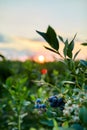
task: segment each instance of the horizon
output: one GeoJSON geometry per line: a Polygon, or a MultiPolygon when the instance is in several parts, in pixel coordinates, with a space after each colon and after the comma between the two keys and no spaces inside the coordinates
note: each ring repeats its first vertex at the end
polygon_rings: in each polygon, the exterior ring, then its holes
{"type": "MultiPolygon", "coordinates": [[[[57,34],[62,36],[65,38],[72,39],[75,34],[76,33],[77,33],[76,42],[80,43],[85,42],[87,41],[87,14],[86,16],[87,8],[87,1],[85,0],[75,0],[71,1],[67,0],[66,1],[62,0],[47,0],[41,1],[43,0],[38,0],[38,2],[34,0],[8,0],[0,0],[0,52],[4,53],[6,55],[10,56],[14,55],[17,57],[23,56],[27,56],[31,57],[35,55],[43,55],[46,57],[53,57],[54,55],[55,54],[51,53],[43,48],[43,45],[47,44],[36,32],[36,30],[40,31],[45,32],[48,26],[48,25],[52,26],[55,30],[57,34]]],[[[86,54],[86,49],[83,49],[82,53],[84,53],[80,55],[86,55],[81,57],[87,57],[86,54]]],[[[79,48],[79,47],[80,46],[76,47],[79,48]]]]}
{"type": "MultiPolygon", "coordinates": [[[[45,41],[44,40],[40,41],[37,40],[37,41],[26,39],[28,38],[23,39],[25,38],[16,37],[12,38],[11,36],[11,40],[13,40],[9,42],[9,37],[7,41],[0,43],[0,53],[4,55],[7,59],[14,60],[19,60],[24,61],[28,59],[31,60],[29,59],[33,60],[32,59],[36,61],[38,61],[39,56],[42,56],[40,55],[44,56],[46,62],[53,61],[56,59],[56,60],[60,60],[62,58],[59,55],[55,54],[44,48],[44,46],[48,46],[49,48],[49,44],[45,41]]],[[[75,39],[75,46],[73,52],[74,55],[80,48],[81,50],[77,57],[77,61],[79,59],[87,59],[87,48],[86,46],[82,46],[81,43],[78,42],[78,40],[76,41],[75,39]]],[[[60,46],[59,51],[62,55],[63,54],[63,50],[64,44],[60,42],[59,44],[60,46]]]]}

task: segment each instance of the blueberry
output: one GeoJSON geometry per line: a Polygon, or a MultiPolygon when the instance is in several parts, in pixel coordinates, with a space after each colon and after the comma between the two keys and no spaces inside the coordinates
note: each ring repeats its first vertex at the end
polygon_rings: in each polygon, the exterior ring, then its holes
{"type": "Polygon", "coordinates": [[[57,99],[57,97],[56,96],[52,96],[47,100],[50,102],[56,101],[57,99]]]}
{"type": "Polygon", "coordinates": [[[41,99],[39,97],[36,101],[36,103],[41,103],[41,99]]]}
{"type": "Polygon", "coordinates": [[[57,103],[58,101],[58,99],[57,98],[53,98],[52,101],[53,103],[57,103]]]}
{"type": "Polygon", "coordinates": [[[46,108],[46,105],[45,104],[40,104],[40,108],[44,108],[42,109],[46,108]]]}
{"type": "Polygon", "coordinates": [[[58,105],[61,106],[61,105],[64,106],[65,105],[64,100],[65,99],[61,98],[59,99],[58,100],[58,105]]]}
{"type": "Polygon", "coordinates": [[[58,106],[57,103],[55,103],[51,102],[50,105],[50,106],[55,108],[56,107],[58,106]]]}
{"type": "Polygon", "coordinates": [[[58,101],[57,105],[60,109],[61,110],[65,109],[64,108],[65,103],[63,98],[59,98],[61,99],[58,99],[58,101]]]}
{"type": "Polygon", "coordinates": [[[35,106],[34,106],[37,110],[38,108],[39,110],[40,106],[39,104],[35,104],[35,106]]]}
{"type": "Polygon", "coordinates": [[[59,101],[57,102],[62,103],[63,102],[63,98],[61,98],[57,100],[59,101]]]}

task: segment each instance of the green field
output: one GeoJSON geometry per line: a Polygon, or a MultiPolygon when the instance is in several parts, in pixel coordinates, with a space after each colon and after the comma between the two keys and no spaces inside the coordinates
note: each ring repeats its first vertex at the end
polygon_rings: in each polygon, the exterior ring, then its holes
{"type": "MultiPolygon", "coordinates": [[[[74,39],[69,42],[66,38],[65,42],[64,40],[60,35],[59,38],[64,44],[63,55],[60,54],[59,49],[59,42],[57,38],[56,39],[56,34],[54,30],[50,27],[48,27],[48,29],[46,33],[38,32],[49,44],[52,48],[44,47],[47,49],[61,56],[62,60],[61,61],[47,62],[49,63],[40,64],[33,61],[29,61],[29,60],[24,62],[16,61],[12,61],[6,60],[1,54],[2,61],[0,61],[0,130],[87,130],[87,61],[82,59],[83,60],[76,61],[75,59],[78,54],[81,51],[79,50],[73,55],[74,44],[74,40],[76,36],[75,34],[74,39]]],[[[86,46],[87,44],[87,43],[83,43],[82,45],[86,46]]]]}

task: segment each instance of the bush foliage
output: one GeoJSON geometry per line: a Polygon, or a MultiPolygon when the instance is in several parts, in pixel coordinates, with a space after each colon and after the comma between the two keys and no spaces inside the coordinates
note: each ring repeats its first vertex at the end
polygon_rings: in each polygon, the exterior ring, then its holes
{"type": "MultiPolygon", "coordinates": [[[[80,50],[77,51],[76,54],[73,54],[74,44],[75,39],[76,35],[74,37],[70,42],[68,39],[64,40],[64,38],[56,34],[55,30],[50,26],[49,26],[46,32],[42,32],[38,31],[36,32],[41,35],[46,41],[50,46],[50,48],[45,46],[44,47],[50,51],[47,52],[51,51],[59,55],[62,59],[63,60],[59,61],[50,62],[42,64],[36,63],[32,61],[18,62],[20,61],[9,61],[5,59],[1,54],[1,58],[4,60],[0,61],[0,88],[1,92],[0,99],[0,130],[55,130],[86,130],[87,128],[87,61],[82,59],[83,60],[75,61],[77,55],[79,54],[80,50]],[[60,45],[60,41],[64,44],[63,55],[60,54],[59,49],[60,45]]],[[[82,43],[85,47],[87,43],[82,43]]]]}

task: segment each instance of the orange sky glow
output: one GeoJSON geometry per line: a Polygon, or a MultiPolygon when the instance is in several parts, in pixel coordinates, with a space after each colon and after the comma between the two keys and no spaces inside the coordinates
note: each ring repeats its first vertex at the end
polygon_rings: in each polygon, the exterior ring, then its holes
{"type": "MultiPolygon", "coordinates": [[[[18,58],[16,57],[12,59],[15,59],[23,61],[27,59],[34,59],[32,60],[40,62],[44,63],[42,62],[54,61],[55,59],[58,60],[62,58],[58,55],[56,53],[55,55],[52,51],[51,53],[50,51],[45,49],[44,46],[44,45],[49,47],[48,43],[47,43],[44,41],[36,41],[30,40],[25,38],[25,39],[17,37],[13,37],[13,42],[9,43],[0,44],[0,48],[7,48],[11,49],[13,48],[17,50],[17,51],[26,50],[29,52],[27,53],[31,53],[32,50],[33,55],[31,56],[28,55],[30,54],[27,54],[23,56],[21,56],[18,58]],[[39,57],[42,55],[44,57],[39,57]]],[[[87,59],[87,48],[86,46],[82,46],[81,44],[76,42],[75,45],[73,53],[74,55],[80,48],[81,50],[79,54],[78,53],[77,59],[87,59]]],[[[63,50],[64,44],[62,43],[58,44],[60,45],[59,51],[63,56],[63,50]]],[[[15,53],[14,54],[15,56],[15,53]]]]}

